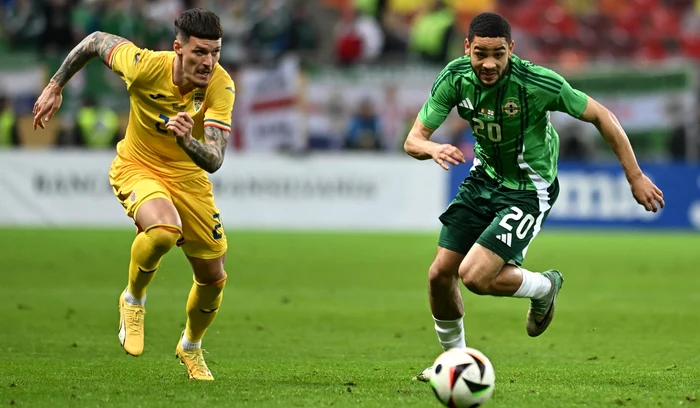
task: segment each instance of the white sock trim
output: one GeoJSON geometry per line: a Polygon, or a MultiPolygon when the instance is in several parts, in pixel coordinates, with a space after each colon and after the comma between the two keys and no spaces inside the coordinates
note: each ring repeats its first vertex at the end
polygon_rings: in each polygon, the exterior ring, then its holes
{"type": "Polygon", "coordinates": [[[435,324],[435,330],[441,345],[444,350],[447,350],[451,348],[455,348],[466,349],[466,344],[463,323],[463,317],[456,320],[440,320],[433,317],[435,324]]]}
{"type": "Polygon", "coordinates": [[[185,333],[183,333],[182,338],[182,345],[183,349],[188,350],[199,348],[201,348],[202,342],[203,341],[195,342],[191,342],[187,337],[185,333]]]}
{"type": "Polygon", "coordinates": [[[539,299],[547,295],[551,289],[552,282],[541,273],[529,271],[521,267],[518,267],[522,275],[522,283],[519,289],[515,293],[512,297],[524,298],[539,299]]]}
{"type": "Polygon", "coordinates": [[[146,295],[144,295],[144,297],[140,299],[135,298],[129,291],[127,287],[125,294],[125,300],[128,304],[136,306],[144,306],[146,301],[146,295]]]}

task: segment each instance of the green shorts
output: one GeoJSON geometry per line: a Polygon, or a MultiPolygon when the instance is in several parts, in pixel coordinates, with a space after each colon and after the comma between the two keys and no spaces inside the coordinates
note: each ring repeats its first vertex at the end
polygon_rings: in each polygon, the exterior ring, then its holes
{"type": "Polygon", "coordinates": [[[438,246],[466,255],[475,242],[489,249],[503,258],[505,262],[512,262],[521,265],[531,242],[540,230],[559,194],[559,184],[557,179],[544,190],[514,190],[503,187],[485,173],[480,167],[471,170],[470,176],[463,181],[457,194],[446,210],[439,218],[443,225],[438,242],[438,246]]]}

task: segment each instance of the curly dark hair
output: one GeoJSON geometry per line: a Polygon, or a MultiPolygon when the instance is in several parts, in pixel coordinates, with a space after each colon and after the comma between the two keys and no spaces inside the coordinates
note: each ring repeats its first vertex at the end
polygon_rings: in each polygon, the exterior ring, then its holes
{"type": "Polygon", "coordinates": [[[490,12],[485,12],[474,17],[471,22],[469,28],[468,39],[471,43],[475,36],[494,38],[504,37],[508,43],[511,41],[511,27],[508,21],[504,17],[499,14],[490,12]]]}

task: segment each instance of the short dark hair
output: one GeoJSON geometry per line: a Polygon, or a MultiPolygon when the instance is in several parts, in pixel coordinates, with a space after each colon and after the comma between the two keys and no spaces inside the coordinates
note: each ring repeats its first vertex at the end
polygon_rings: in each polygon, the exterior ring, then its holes
{"type": "Polygon", "coordinates": [[[213,12],[200,8],[193,8],[183,12],[178,16],[174,22],[175,30],[175,35],[180,37],[186,41],[191,37],[195,37],[210,40],[217,40],[223,38],[223,30],[218,16],[213,12]]]}
{"type": "Polygon", "coordinates": [[[511,40],[511,27],[508,21],[504,17],[499,14],[490,12],[484,12],[474,17],[471,22],[469,28],[468,39],[471,43],[475,36],[493,38],[504,37],[509,44],[511,40]]]}

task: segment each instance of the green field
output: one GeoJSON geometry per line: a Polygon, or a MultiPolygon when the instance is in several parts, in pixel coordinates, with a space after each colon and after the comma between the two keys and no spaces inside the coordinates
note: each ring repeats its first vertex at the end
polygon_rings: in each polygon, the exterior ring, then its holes
{"type": "MultiPolygon", "coordinates": [[[[146,320],[146,350],[139,359],[125,355],[117,341],[117,299],[125,284],[132,230],[0,230],[0,406],[35,407],[223,407],[246,406],[311,407],[440,407],[428,386],[410,378],[431,363],[440,351],[427,302],[427,269],[435,252],[435,235],[309,234],[229,231],[228,286],[220,314],[203,342],[209,364],[216,379],[213,383],[191,383],[173,353],[185,320],[185,303],[192,279],[186,260],[178,249],[167,256],[149,290],[146,320]]],[[[496,370],[497,388],[489,407],[700,407],[700,300],[698,266],[700,235],[664,233],[570,233],[545,231],[532,246],[525,266],[532,270],[559,268],[566,278],[555,320],[545,335],[533,340],[524,333],[528,300],[465,296],[467,342],[490,357],[496,370]]]]}

